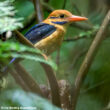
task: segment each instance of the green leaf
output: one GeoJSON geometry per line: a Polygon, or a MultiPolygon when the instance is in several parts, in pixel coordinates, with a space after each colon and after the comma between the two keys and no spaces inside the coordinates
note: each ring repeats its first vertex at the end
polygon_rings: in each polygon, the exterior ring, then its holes
{"type": "MultiPolygon", "coordinates": [[[[22,58],[35,61],[42,62],[49,65],[55,70],[57,70],[57,65],[51,60],[46,60],[39,56],[30,54],[26,54],[20,55],[22,54],[11,53],[10,55],[13,57],[18,58],[22,58]]],[[[5,56],[5,55],[4,54],[4,56],[5,56]]]]}
{"type": "Polygon", "coordinates": [[[8,31],[12,31],[19,27],[23,27],[22,22],[21,24],[21,20],[23,20],[23,18],[14,18],[15,13],[17,12],[14,7],[14,6],[11,5],[12,1],[6,0],[7,1],[0,2],[0,34],[2,34],[4,32],[8,31]]]}
{"type": "Polygon", "coordinates": [[[42,55],[43,53],[38,49],[33,48],[22,45],[18,43],[10,42],[6,41],[8,42],[2,42],[1,40],[0,45],[0,51],[1,55],[0,53],[0,58],[3,60],[7,59],[11,57],[20,58],[27,59],[35,61],[42,62],[49,65],[55,70],[57,70],[57,65],[51,60],[50,59],[46,60],[44,59],[42,55]]]}

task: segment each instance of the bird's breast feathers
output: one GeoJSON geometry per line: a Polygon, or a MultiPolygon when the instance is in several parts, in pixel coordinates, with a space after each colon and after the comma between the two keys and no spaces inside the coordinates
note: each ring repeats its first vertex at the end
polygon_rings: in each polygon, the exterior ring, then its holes
{"type": "Polygon", "coordinates": [[[60,26],[56,24],[57,25],[53,25],[44,23],[39,23],[41,24],[38,24],[33,27],[25,34],[26,38],[32,42],[36,48],[41,49],[39,50],[45,51],[43,52],[47,54],[47,55],[51,53],[57,49],[60,45],[63,39],[63,37],[65,32],[65,28],[64,30],[63,26],[60,26]]]}
{"type": "Polygon", "coordinates": [[[57,26],[56,30],[57,31],[55,31],[50,35],[44,39],[43,39],[37,43],[36,42],[35,47],[39,48],[40,50],[44,50],[42,51],[48,55],[54,51],[59,48],[62,42],[64,37],[65,31],[63,28],[58,28],[57,26]]]}

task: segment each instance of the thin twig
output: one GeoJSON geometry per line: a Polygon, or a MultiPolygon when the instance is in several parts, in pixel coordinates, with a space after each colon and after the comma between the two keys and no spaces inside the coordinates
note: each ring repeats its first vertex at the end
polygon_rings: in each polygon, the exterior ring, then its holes
{"type": "MultiPolygon", "coordinates": [[[[51,6],[47,4],[49,3],[44,2],[46,1],[41,0],[41,3],[44,9],[49,12],[51,12],[55,9],[51,6]]],[[[34,0],[29,0],[32,1],[34,0]]]]}
{"type": "Polygon", "coordinates": [[[60,47],[57,52],[56,60],[56,64],[58,65],[59,68],[60,62],[60,47]]]}
{"type": "Polygon", "coordinates": [[[87,30],[92,30],[94,28],[92,26],[87,24],[87,23],[82,24],[76,23],[72,23],[70,26],[78,28],[82,30],[89,31],[87,30]]]}
{"type": "MultiPolygon", "coordinates": [[[[77,3],[75,3],[71,0],[72,8],[73,6],[76,11],[77,11],[78,15],[84,16],[83,15],[83,13],[81,12],[76,4],[77,3]]],[[[85,21],[88,25],[89,27],[93,27],[93,24],[88,20],[86,21],[85,21]]]]}
{"type": "Polygon", "coordinates": [[[67,0],[64,0],[64,3],[62,9],[65,9],[67,0]]]}
{"type": "Polygon", "coordinates": [[[71,2],[72,7],[74,7],[74,8],[77,12],[80,16],[81,14],[81,13],[79,9],[73,1],[74,0],[70,0],[71,2]]]}
{"type": "Polygon", "coordinates": [[[84,56],[87,51],[87,49],[81,49],[83,50],[79,49],[78,50],[74,56],[74,58],[72,62],[70,68],[69,66],[69,70],[72,70],[73,68],[73,71],[77,63],[81,56],[82,58],[83,54],[84,56]]]}
{"type": "Polygon", "coordinates": [[[34,6],[36,13],[37,17],[36,17],[38,22],[42,22],[43,20],[43,18],[42,7],[40,1],[41,0],[33,0],[34,6]]]}
{"type": "Polygon", "coordinates": [[[87,38],[87,36],[75,36],[73,37],[69,37],[65,39],[64,38],[64,42],[72,42],[78,40],[87,38]]]}
{"type": "Polygon", "coordinates": [[[27,45],[31,47],[33,47],[33,44],[20,33],[19,31],[15,30],[14,32],[16,33],[18,40],[20,43],[27,45]]]}
{"type": "Polygon", "coordinates": [[[81,86],[82,85],[87,74],[89,69],[96,54],[101,44],[101,43],[103,40],[105,36],[104,33],[106,32],[110,22],[110,10],[109,10],[99,30],[90,47],[84,60],[80,68],[77,76],[75,82],[74,86],[72,90],[72,95],[71,99],[72,103],[72,110],[75,110],[79,94],[81,86]]]}
{"type": "Polygon", "coordinates": [[[50,13],[50,12],[54,11],[54,8],[49,5],[46,3],[42,1],[43,2],[41,2],[43,7],[46,11],[50,13]]]}

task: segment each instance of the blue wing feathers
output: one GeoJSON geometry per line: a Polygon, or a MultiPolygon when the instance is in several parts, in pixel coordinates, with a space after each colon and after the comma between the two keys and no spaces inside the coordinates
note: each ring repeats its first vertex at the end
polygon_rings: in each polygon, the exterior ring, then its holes
{"type": "Polygon", "coordinates": [[[34,25],[28,32],[25,32],[27,33],[23,36],[25,36],[30,33],[30,32],[36,28],[38,28],[42,26],[43,25],[45,24],[43,23],[41,23],[39,24],[34,25]]]}
{"type": "Polygon", "coordinates": [[[55,27],[52,25],[50,25],[45,23],[42,23],[38,24],[33,27],[25,34],[26,38],[34,44],[35,43],[36,43],[41,40],[45,38],[46,37],[47,37],[53,33],[55,30],[56,32],[56,27],[55,27]]]}

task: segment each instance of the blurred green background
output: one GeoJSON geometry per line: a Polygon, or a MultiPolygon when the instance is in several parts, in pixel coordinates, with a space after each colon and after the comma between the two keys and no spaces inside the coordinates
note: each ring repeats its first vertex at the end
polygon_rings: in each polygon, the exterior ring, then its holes
{"type": "MultiPolygon", "coordinates": [[[[65,34],[65,39],[72,38],[73,38],[77,36],[83,37],[80,39],[71,41],[67,41],[65,40],[62,45],[60,51],[60,56],[59,61],[58,70],[56,75],[59,80],[63,79],[67,80],[70,84],[74,83],[74,80],[80,66],[91,43],[91,42],[95,36],[95,35],[107,12],[110,7],[110,0],[41,0],[41,3],[45,3],[55,9],[61,9],[63,8],[70,11],[74,14],[76,15],[80,15],[88,17],[89,20],[87,22],[83,22],[79,23],[79,25],[90,27],[92,28],[88,29],[81,29],[76,26],[71,26],[69,27],[66,35],[65,34]]],[[[109,28],[106,34],[106,36],[95,58],[87,76],[84,83],[80,93],[80,96],[78,101],[77,110],[103,110],[103,108],[107,107],[108,104],[110,100],[110,39],[110,35],[109,28]]],[[[23,24],[27,25],[28,21],[31,23],[21,30],[23,34],[36,23],[36,19],[29,21],[30,17],[32,16],[34,12],[34,8],[32,3],[31,0],[14,0],[13,4],[16,10],[17,10],[16,17],[17,18],[22,17],[23,19],[23,24]]],[[[47,84],[47,80],[43,69],[39,63],[32,61],[28,60],[24,60],[23,62],[22,60],[22,65],[26,68],[39,84],[47,84]]],[[[8,104],[7,103],[5,99],[4,101],[4,98],[8,100],[9,99],[6,95],[3,97],[4,93],[9,95],[14,94],[21,91],[19,91],[20,87],[16,84],[14,80],[10,74],[6,77],[6,83],[7,81],[6,87],[1,89],[0,98],[1,96],[0,102],[8,104]]],[[[51,56],[51,58],[55,63],[57,60],[58,52],[54,52],[51,56]]],[[[49,13],[44,7],[43,9],[44,19],[49,15],[49,13]]],[[[20,106],[20,99],[19,101],[15,103],[11,102],[11,99],[8,101],[13,105],[19,104],[20,106]]],[[[24,97],[24,102],[25,100],[25,95],[24,97]]],[[[32,103],[31,100],[30,103],[32,103]]]]}

